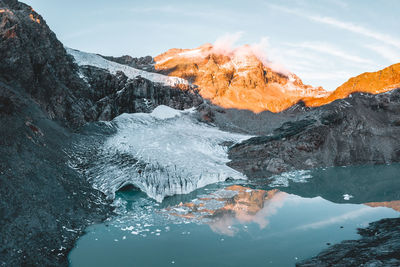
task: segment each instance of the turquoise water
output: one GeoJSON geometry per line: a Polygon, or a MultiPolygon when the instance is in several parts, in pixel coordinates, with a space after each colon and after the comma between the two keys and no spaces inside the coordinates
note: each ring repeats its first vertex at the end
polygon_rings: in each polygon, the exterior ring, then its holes
{"type": "Polygon", "coordinates": [[[257,181],[233,186],[232,182],[220,183],[203,188],[189,194],[167,198],[160,204],[149,198],[142,192],[132,190],[118,193],[116,199],[119,214],[107,222],[89,227],[86,234],[80,238],[69,256],[71,266],[292,266],[298,261],[314,256],[323,249],[342,240],[359,238],[355,230],[381,218],[398,217],[400,204],[398,174],[400,170],[399,165],[384,166],[336,168],[307,172],[307,179],[291,179],[282,184],[282,177],[278,177],[281,182],[272,187],[263,181],[257,181]]]}

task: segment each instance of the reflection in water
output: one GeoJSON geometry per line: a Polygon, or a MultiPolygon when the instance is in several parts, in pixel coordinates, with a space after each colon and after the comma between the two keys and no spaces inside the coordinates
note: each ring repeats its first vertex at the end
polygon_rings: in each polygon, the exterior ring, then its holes
{"type": "Polygon", "coordinates": [[[311,170],[305,173],[300,173],[294,178],[288,174],[283,174],[272,177],[272,182],[267,179],[262,179],[251,182],[258,187],[262,186],[267,187],[269,182],[277,188],[288,193],[307,198],[311,198],[319,196],[327,200],[337,203],[352,203],[357,204],[373,202],[386,202],[400,199],[400,184],[399,180],[400,164],[392,164],[390,165],[370,165],[346,167],[336,167],[317,169],[311,170]]]}
{"type": "MultiPolygon", "coordinates": [[[[258,225],[260,229],[265,228],[269,222],[268,218],[276,213],[278,209],[282,207],[289,195],[276,189],[268,190],[259,190],[237,185],[233,185],[217,191],[208,195],[202,195],[195,199],[189,202],[180,204],[166,209],[170,215],[198,221],[202,223],[207,223],[214,232],[229,236],[233,236],[240,231],[237,225],[244,225],[245,229],[247,223],[254,223],[258,225]]],[[[366,207],[351,211],[319,221],[315,221],[311,223],[298,226],[296,229],[316,229],[354,219],[364,215],[373,213],[378,211],[369,207],[386,207],[391,208],[396,211],[400,211],[400,201],[387,201],[385,202],[373,202],[365,203],[366,207]]]]}
{"type": "Polygon", "coordinates": [[[302,225],[296,228],[297,229],[307,230],[308,229],[315,229],[322,228],[327,226],[345,222],[346,221],[360,217],[363,215],[370,214],[375,212],[375,210],[367,207],[364,207],[357,210],[353,210],[346,213],[331,217],[318,221],[307,224],[302,225]]]}
{"type": "Polygon", "coordinates": [[[394,200],[396,201],[391,201],[377,202],[373,202],[365,203],[365,205],[372,207],[387,207],[400,212],[400,200],[394,200]]]}
{"type": "Polygon", "coordinates": [[[237,185],[233,185],[208,195],[203,195],[185,204],[181,203],[174,207],[167,209],[171,215],[205,221],[214,232],[230,236],[233,236],[240,230],[234,225],[250,223],[255,223],[259,225],[260,229],[264,228],[269,224],[268,217],[274,214],[283,204],[287,194],[276,189],[270,190],[256,190],[237,185]]]}

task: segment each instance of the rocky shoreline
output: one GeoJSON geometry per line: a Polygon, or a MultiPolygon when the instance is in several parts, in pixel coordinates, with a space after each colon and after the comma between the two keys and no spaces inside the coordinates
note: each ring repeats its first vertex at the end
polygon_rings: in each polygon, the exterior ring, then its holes
{"type": "Polygon", "coordinates": [[[358,233],[362,236],[357,240],[347,240],[332,246],[322,252],[313,258],[297,263],[296,266],[306,267],[317,266],[323,267],[328,266],[400,266],[400,218],[396,218],[392,219],[384,219],[371,223],[367,228],[358,229],[358,233]]]}

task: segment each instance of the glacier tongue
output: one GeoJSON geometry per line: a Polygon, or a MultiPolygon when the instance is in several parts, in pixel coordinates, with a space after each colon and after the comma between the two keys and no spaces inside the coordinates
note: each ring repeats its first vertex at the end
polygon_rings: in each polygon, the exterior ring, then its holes
{"type": "Polygon", "coordinates": [[[193,118],[191,110],[180,111],[164,106],[159,106],[150,114],[141,113],[129,114],[123,114],[115,118],[111,123],[116,129],[116,133],[107,139],[101,148],[99,164],[95,164],[90,171],[93,174],[91,180],[96,188],[113,198],[116,191],[127,184],[131,184],[137,187],[159,202],[165,197],[177,194],[184,194],[209,184],[225,180],[229,178],[238,179],[247,179],[244,175],[230,168],[226,164],[229,160],[227,156],[227,147],[220,144],[225,141],[239,142],[250,137],[245,135],[226,132],[200,122],[193,118]]]}

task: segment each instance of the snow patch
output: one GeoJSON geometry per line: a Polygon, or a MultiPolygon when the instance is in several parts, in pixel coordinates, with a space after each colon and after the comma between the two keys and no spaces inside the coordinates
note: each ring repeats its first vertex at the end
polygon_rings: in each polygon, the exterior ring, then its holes
{"type": "Polygon", "coordinates": [[[181,111],[169,107],[167,106],[161,105],[157,107],[156,107],[151,114],[154,118],[163,119],[167,119],[176,117],[181,115],[182,114],[181,111]]]}
{"type": "Polygon", "coordinates": [[[115,74],[119,71],[121,71],[129,78],[135,78],[140,76],[153,82],[160,83],[169,86],[176,86],[180,84],[188,85],[189,83],[187,80],[177,77],[168,76],[156,73],[153,73],[141,70],[114,62],[107,60],[100,56],[95,54],[80,51],[65,47],[67,53],[73,56],[75,60],[78,65],[83,66],[87,65],[96,67],[108,70],[110,73],[115,74]]]}
{"type": "Polygon", "coordinates": [[[187,57],[195,57],[202,56],[202,50],[200,49],[193,49],[195,50],[191,50],[179,53],[178,55],[180,56],[187,57]]]}

